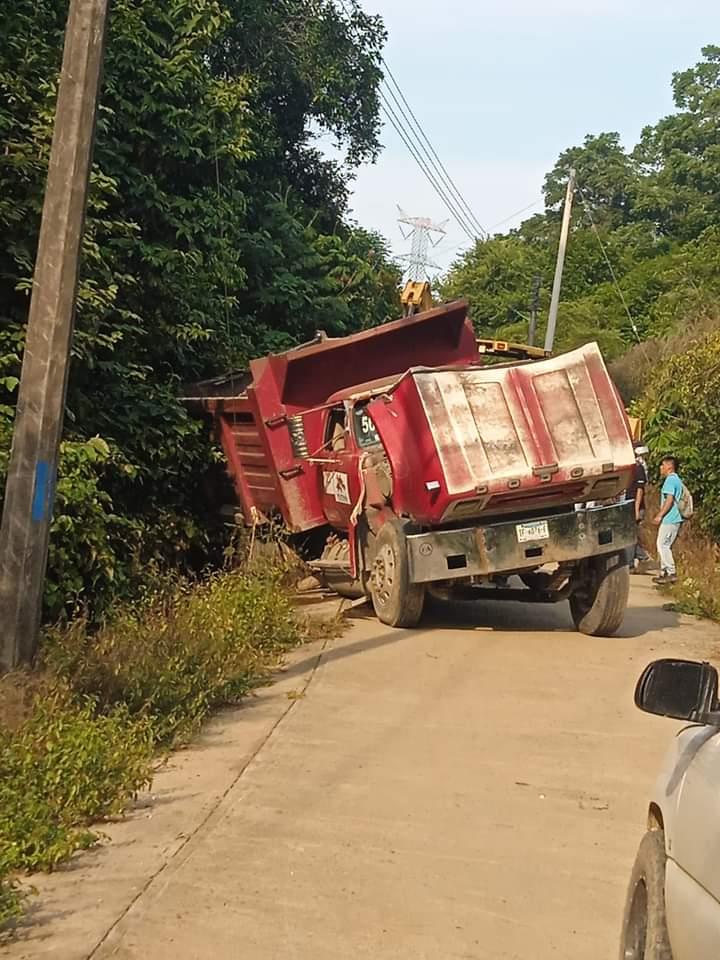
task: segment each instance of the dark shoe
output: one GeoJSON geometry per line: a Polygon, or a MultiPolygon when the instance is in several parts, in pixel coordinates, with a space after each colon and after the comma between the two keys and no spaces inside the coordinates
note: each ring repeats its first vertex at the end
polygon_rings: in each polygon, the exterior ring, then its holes
{"type": "Polygon", "coordinates": [[[659,576],[652,579],[654,583],[659,586],[669,586],[674,584],[678,582],[677,576],[673,574],[663,573],[659,576]]]}

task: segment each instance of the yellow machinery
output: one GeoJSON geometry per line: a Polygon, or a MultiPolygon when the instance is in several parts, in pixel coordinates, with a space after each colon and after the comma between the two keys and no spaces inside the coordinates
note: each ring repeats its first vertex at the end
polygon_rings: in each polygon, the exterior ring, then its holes
{"type": "Polygon", "coordinates": [[[408,281],[401,294],[401,302],[404,316],[409,316],[427,310],[431,309],[433,305],[431,288],[429,282],[415,281],[408,281]]]}
{"type": "MultiPolygon", "coordinates": [[[[509,360],[539,360],[550,356],[541,348],[518,343],[489,339],[477,339],[478,352],[482,354],[509,360]]],[[[401,302],[404,316],[410,316],[431,309],[433,305],[432,293],[430,285],[427,281],[411,281],[407,282],[401,294],[401,302]]]]}
{"type": "Polygon", "coordinates": [[[489,339],[477,339],[478,353],[513,360],[538,360],[545,359],[550,356],[543,348],[531,346],[525,344],[489,339]]]}
{"type": "Polygon", "coordinates": [[[635,417],[629,416],[630,427],[632,438],[635,443],[641,442],[643,437],[643,430],[644,424],[642,419],[635,417]]]}

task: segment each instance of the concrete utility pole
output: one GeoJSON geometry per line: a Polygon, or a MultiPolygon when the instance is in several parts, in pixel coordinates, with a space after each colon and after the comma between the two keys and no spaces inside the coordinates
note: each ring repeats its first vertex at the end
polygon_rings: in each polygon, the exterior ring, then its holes
{"type": "Polygon", "coordinates": [[[528,343],[530,346],[534,346],[537,332],[537,324],[540,301],[541,275],[536,275],[534,279],[531,306],[530,322],[529,326],[528,343]]]}
{"type": "Polygon", "coordinates": [[[545,351],[550,354],[553,349],[557,322],[557,318],[564,265],[576,180],[576,171],[571,168],[566,192],[555,275],[554,278],[545,344],[545,351]]]}
{"type": "Polygon", "coordinates": [[[50,159],[33,284],[11,454],[0,534],[0,664],[7,669],[32,660],[37,645],[59,446],[61,434],[75,309],[78,269],[94,137],[97,96],[101,73],[108,0],[70,0],[50,159]]]}

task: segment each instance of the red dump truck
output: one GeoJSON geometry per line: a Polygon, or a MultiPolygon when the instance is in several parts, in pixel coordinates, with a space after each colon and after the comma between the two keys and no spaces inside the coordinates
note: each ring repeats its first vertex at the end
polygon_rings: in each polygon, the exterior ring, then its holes
{"type": "Polygon", "coordinates": [[[311,344],[253,361],[247,374],[207,384],[196,399],[212,417],[245,523],[262,524],[278,517],[318,575],[344,595],[367,595],[382,623],[406,628],[420,621],[427,592],[542,602],[568,601],[577,629],[595,635],[612,635],[622,623],[629,590],[627,553],[637,537],[632,505],[617,500],[628,486],[635,461],[626,413],[595,343],[550,359],[490,364],[480,350],[463,300],[340,339],[318,338],[311,344]]]}

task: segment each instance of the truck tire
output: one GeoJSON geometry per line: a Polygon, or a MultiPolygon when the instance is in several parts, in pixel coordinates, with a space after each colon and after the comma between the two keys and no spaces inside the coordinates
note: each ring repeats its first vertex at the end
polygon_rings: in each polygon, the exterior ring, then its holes
{"type": "Polygon", "coordinates": [[[337,570],[327,569],[322,577],[328,587],[342,597],[351,600],[362,598],[365,594],[361,582],[352,578],[349,573],[350,557],[349,540],[340,538],[334,538],[327,543],[321,556],[321,560],[326,562],[337,563],[337,570]],[[342,568],[347,566],[348,573],[342,568]]]}
{"type": "Polygon", "coordinates": [[[623,621],[629,596],[630,582],[628,568],[622,557],[616,558],[616,565],[607,570],[608,559],[602,557],[594,563],[584,581],[579,584],[577,590],[570,597],[570,610],[576,628],[582,633],[593,636],[612,636],[617,632],[623,621]]]}
{"type": "Polygon", "coordinates": [[[370,584],[371,598],[376,615],[381,622],[390,626],[407,628],[416,626],[421,619],[425,597],[424,585],[411,583],[409,577],[409,566],[404,532],[398,523],[386,522],[375,539],[372,555],[370,584]]]}
{"type": "Polygon", "coordinates": [[[656,830],[647,832],[641,842],[631,876],[624,912],[619,955],[620,960],[673,960],[667,929],[665,903],[665,883],[666,857],[663,831],[656,830]]]}

